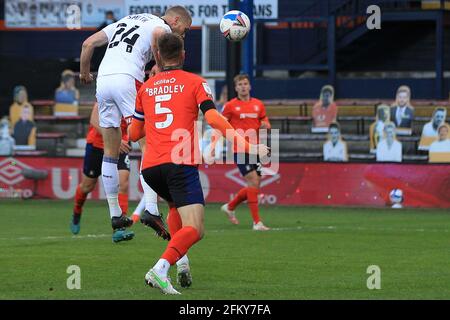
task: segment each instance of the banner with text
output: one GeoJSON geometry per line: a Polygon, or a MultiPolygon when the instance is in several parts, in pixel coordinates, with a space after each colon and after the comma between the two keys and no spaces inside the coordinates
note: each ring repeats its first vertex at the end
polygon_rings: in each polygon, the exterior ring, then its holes
{"type": "Polygon", "coordinates": [[[113,11],[115,17],[119,19],[125,15],[124,10],[124,0],[90,0],[86,1],[76,0],[35,0],[31,1],[17,0],[5,0],[5,24],[7,28],[58,28],[73,29],[85,27],[99,27],[105,20],[105,11],[113,11]]]}
{"type": "MultiPolygon", "coordinates": [[[[262,176],[261,186],[260,203],[266,205],[298,205],[341,206],[369,206],[380,207],[389,206],[389,192],[396,187],[404,191],[404,205],[409,207],[450,208],[450,165],[369,164],[296,163],[281,163],[277,174],[262,176]]],[[[81,182],[83,158],[62,158],[0,157],[0,198],[11,198],[30,197],[33,192],[34,182],[23,178],[22,169],[39,169],[47,170],[49,176],[44,180],[37,181],[37,195],[54,199],[73,199],[77,185],[81,182]]],[[[206,202],[228,202],[246,183],[235,165],[216,165],[200,165],[200,177],[206,202]]],[[[132,159],[129,189],[129,200],[138,200],[142,195],[139,179],[139,161],[132,159]]],[[[95,199],[105,199],[102,183],[98,183],[90,198],[95,199]]]]}
{"type": "MultiPolygon", "coordinates": [[[[149,13],[157,15],[161,15],[169,7],[175,5],[182,5],[189,10],[193,20],[192,26],[200,26],[203,24],[219,24],[221,18],[228,10],[228,0],[218,0],[214,1],[208,0],[198,0],[194,1],[190,0],[168,0],[163,2],[152,0],[125,0],[125,10],[127,14],[145,13],[149,13]]],[[[278,18],[278,0],[254,0],[254,9],[253,11],[255,19],[267,19],[278,18]]]]}
{"type": "MultiPolygon", "coordinates": [[[[228,11],[228,0],[222,0],[213,1],[207,0],[170,0],[164,1],[146,0],[32,0],[5,0],[5,28],[59,28],[74,29],[98,27],[105,21],[105,11],[113,11],[117,20],[129,14],[148,13],[159,15],[163,14],[168,7],[175,5],[183,5],[189,10],[193,19],[193,26],[200,26],[204,23],[213,24],[219,24],[221,16],[228,11]]],[[[254,18],[278,18],[278,0],[254,0],[254,18]]]]}

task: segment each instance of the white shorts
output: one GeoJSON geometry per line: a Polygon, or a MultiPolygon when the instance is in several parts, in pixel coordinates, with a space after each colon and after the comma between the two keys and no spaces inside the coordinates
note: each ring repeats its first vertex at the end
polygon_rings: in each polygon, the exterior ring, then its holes
{"type": "Polygon", "coordinates": [[[101,76],[97,78],[96,96],[98,104],[99,114],[99,121],[100,127],[107,128],[116,127],[116,128],[120,127],[122,116],[128,121],[134,113],[135,109],[135,103],[137,92],[141,83],[131,76],[126,74],[114,74],[110,75],[101,76]]]}

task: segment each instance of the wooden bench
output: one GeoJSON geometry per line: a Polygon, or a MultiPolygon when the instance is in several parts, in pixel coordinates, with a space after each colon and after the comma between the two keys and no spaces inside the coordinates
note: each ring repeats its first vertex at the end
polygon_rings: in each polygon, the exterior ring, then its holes
{"type": "Polygon", "coordinates": [[[86,116],[61,116],[43,115],[36,115],[34,118],[35,121],[60,121],[64,122],[69,121],[84,121],[89,118],[86,116]]]}
{"type": "Polygon", "coordinates": [[[36,117],[37,115],[46,114],[53,114],[53,109],[54,101],[52,100],[34,100],[29,102],[32,104],[35,110],[34,115],[36,117]]]}
{"type": "MultiPolygon", "coordinates": [[[[287,161],[296,161],[300,160],[313,161],[323,161],[323,153],[319,152],[284,152],[279,155],[280,160],[287,161]]],[[[349,161],[365,161],[376,162],[376,155],[368,153],[349,153],[349,161]]],[[[428,162],[428,155],[402,155],[402,162],[428,162]]]]}
{"type": "Polygon", "coordinates": [[[34,100],[30,102],[33,106],[37,107],[41,107],[50,106],[54,105],[54,100],[34,100]]]}
{"type": "Polygon", "coordinates": [[[63,154],[59,154],[58,149],[59,145],[65,146],[64,145],[64,140],[66,136],[66,134],[64,133],[56,132],[53,132],[49,133],[37,133],[36,138],[42,140],[52,140],[54,145],[55,154],[57,155],[61,155],[63,154]]]}
{"type": "Polygon", "coordinates": [[[298,122],[310,122],[312,121],[312,117],[306,116],[271,116],[268,121],[280,121],[281,123],[281,132],[284,132],[289,133],[290,131],[290,125],[291,121],[298,122]]]}
{"type": "Polygon", "coordinates": [[[374,154],[369,154],[371,153],[365,154],[358,154],[350,153],[349,156],[349,160],[376,160],[376,155],[374,154]]]}
{"type": "MultiPolygon", "coordinates": [[[[270,119],[273,116],[312,116],[312,109],[317,100],[318,99],[299,99],[293,100],[279,99],[277,100],[264,100],[266,107],[266,112],[270,119]]],[[[340,117],[356,117],[375,116],[377,107],[380,104],[385,104],[391,106],[394,101],[393,99],[372,99],[368,100],[360,99],[341,99],[336,101],[338,108],[338,113],[340,117]]],[[[442,100],[438,101],[434,100],[411,100],[415,110],[415,117],[421,117],[430,118],[433,112],[436,107],[446,107],[450,115],[450,101],[446,100],[442,100]]],[[[360,125],[360,132],[363,133],[360,125]]]]}
{"type": "Polygon", "coordinates": [[[363,116],[338,116],[337,121],[338,123],[345,122],[355,122],[356,124],[356,130],[357,134],[364,134],[364,121],[363,116]]]}
{"type": "MultiPolygon", "coordinates": [[[[34,100],[29,102],[35,107],[35,118],[36,116],[37,115],[53,115],[54,111],[55,101],[53,100],[34,100]]],[[[88,117],[91,114],[92,108],[95,103],[95,101],[79,101],[78,107],[79,111],[79,115],[88,117]]]]}
{"type": "Polygon", "coordinates": [[[77,126],[77,134],[84,137],[86,134],[86,130],[85,126],[89,121],[89,117],[87,116],[64,116],[42,115],[35,115],[34,118],[35,122],[38,122],[47,123],[47,122],[59,124],[64,123],[75,123],[77,126]]]}
{"type": "MultiPolygon", "coordinates": [[[[303,152],[307,152],[306,146],[310,146],[312,152],[313,150],[318,149],[311,147],[311,142],[315,143],[320,144],[324,143],[327,139],[327,134],[280,134],[279,137],[280,144],[283,143],[289,143],[290,140],[293,144],[289,148],[288,145],[284,145],[283,149],[292,149],[289,151],[295,151],[293,146],[303,146],[303,152]],[[303,142],[300,145],[299,142],[303,142]]],[[[349,150],[353,150],[354,151],[359,150],[361,151],[366,148],[365,145],[369,146],[370,137],[367,135],[343,134],[342,137],[344,141],[348,143],[349,150]]],[[[414,153],[414,155],[423,155],[423,153],[418,150],[418,145],[420,141],[420,136],[397,136],[397,138],[403,145],[403,152],[410,154],[414,153]]]]}
{"type": "Polygon", "coordinates": [[[323,159],[323,154],[320,152],[284,152],[279,154],[279,158],[282,160],[288,160],[297,161],[301,159],[303,160],[305,159],[315,161],[319,161],[323,159]]]}
{"type": "MultiPolygon", "coordinates": [[[[376,118],[375,116],[338,116],[337,123],[346,122],[355,122],[357,134],[364,134],[366,131],[366,126],[370,126],[374,122],[376,118]]],[[[291,122],[312,122],[312,117],[308,116],[273,116],[269,117],[270,121],[281,121],[281,133],[290,133],[290,126],[291,122]]],[[[432,120],[430,117],[416,116],[413,122],[417,122],[426,123],[432,120]]],[[[450,121],[450,116],[445,120],[448,124],[450,121]]]]}
{"type": "Polygon", "coordinates": [[[16,156],[29,156],[33,157],[44,156],[48,154],[49,153],[45,150],[25,150],[21,151],[15,151],[14,154],[16,156]]]}
{"type": "MultiPolygon", "coordinates": [[[[282,141],[308,140],[311,141],[323,141],[327,140],[327,134],[280,134],[278,138],[282,141]]],[[[342,136],[345,141],[368,141],[370,136],[366,135],[359,135],[343,134],[342,136]]]]}

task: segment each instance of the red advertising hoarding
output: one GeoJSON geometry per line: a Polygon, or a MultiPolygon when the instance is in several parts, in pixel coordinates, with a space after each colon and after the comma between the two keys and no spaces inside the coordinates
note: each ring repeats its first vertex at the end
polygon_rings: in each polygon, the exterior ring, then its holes
{"type": "MultiPolygon", "coordinates": [[[[450,208],[450,165],[378,164],[368,164],[358,163],[348,164],[326,163],[281,163],[277,172],[262,177],[260,202],[264,204],[293,205],[365,206],[385,206],[389,204],[388,195],[393,188],[403,189],[404,194],[404,205],[410,207],[433,207],[450,208]]],[[[55,199],[72,199],[82,174],[82,158],[64,158],[0,157],[0,198],[29,196],[33,189],[33,182],[24,178],[21,173],[24,168],[44,169],[48,171],[48,178],[37,182],[37,192],[39,196],[55,199]]],[[[235,165],[200,165],[200,175],[206,201],[213,202],[227,202],[245,183],[235,165]]],[[[139,164],[138,160],[131,160],[131,169],[129,196],[130,200],[138,200],[141,196],[141,189],[138,176],[139,164]]],[[[104,192],[100,182],[90,197],[94,199],[104,199],[104,192]]]]}

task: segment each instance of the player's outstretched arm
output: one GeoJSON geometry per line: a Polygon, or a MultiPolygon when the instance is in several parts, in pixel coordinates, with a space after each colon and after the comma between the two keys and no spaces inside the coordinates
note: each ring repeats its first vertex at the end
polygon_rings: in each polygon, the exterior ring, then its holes
{"type": "Polygon", "coordinates": [[[105,32],[101,30],[88,38],[83,42],[82,49],[80,57],[80,79],[82,83],[89,83],[93,81],[92,73],[90,75],[90,65],[93,54],[96,47],[100,47],[108,43],[108,38],[105,32]]]}
{"type": "Polygon", "coordinates": [[[136,118],[133,118],[128,132],[130,141],[135,142],[136,142],[145,137],[144,121],[136,118]]]}
{"type": "Polygon", "coordinates": [[[264,129],[271,129],[271,125],[267,116],[266,116],[261,119],[261,127],[259,128],[264,129]]]}
{"type": "Polygon", "coordinates": [[[237,133],[231,125],[215,108],[212,108],[207,110],[204,114],[206,120],[211,127],[220,131],[224,137],[228,140],[232,142],[236,141],[239,149],[251,154],[258,154],[262,157],[266,156],[269,152],[269,148],[262,144],[256,145],[248,143],[242,136],[237,133]]]}

